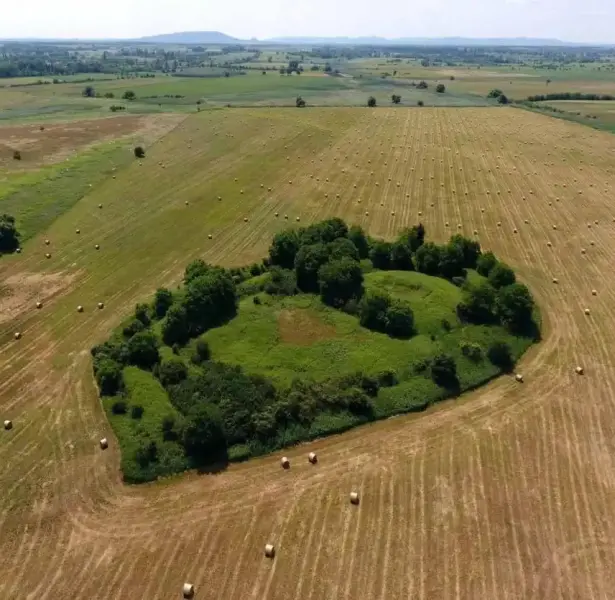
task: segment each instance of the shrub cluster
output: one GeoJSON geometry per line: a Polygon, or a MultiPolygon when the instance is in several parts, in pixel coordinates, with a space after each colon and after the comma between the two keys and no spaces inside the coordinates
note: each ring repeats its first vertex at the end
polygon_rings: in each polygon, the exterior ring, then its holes
{"type": "Polygon", "coordinates": [[[534,95],[528,96],[527,100],[531,102],[554,101],[560,100],[589,101],[611,101],[615,100],[615,96],[608,94],[585,93],[577,92],[561,92],[559,93],[554,93],[534,95]]]}

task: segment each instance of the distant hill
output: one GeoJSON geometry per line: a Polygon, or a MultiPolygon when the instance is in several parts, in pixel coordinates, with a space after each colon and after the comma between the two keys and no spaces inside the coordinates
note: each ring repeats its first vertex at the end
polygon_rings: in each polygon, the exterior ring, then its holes
{"type": "Polygon", "coordinates": [[[181,32],[142,37],[134,41],[157,43],[192,44],[231,44],[243,41],[220,32],[214,31],[196,31],[194,32],[181,32]]]}
{"type": "Polygon", "coordinates": [[[432,38],[397,38],[391,39],[379,37],[290,37],[274,38],[264,41],[269,43],[292,44],[342,44],[365,45],[418,45],[441,46],[530,46],[589,46],[585,44],[562,41],[557,39],[527,38],[522,37],[512,38],[472,38],[454,37],[432,38]]]}

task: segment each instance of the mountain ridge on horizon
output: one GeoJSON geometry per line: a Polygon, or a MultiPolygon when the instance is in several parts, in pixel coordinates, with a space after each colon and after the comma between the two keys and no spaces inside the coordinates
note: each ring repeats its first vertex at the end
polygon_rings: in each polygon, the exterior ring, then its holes
{"type": "Polygon", "coordinates": [[[572,42],[551,38],[517,37],[505,38],[501,37],[487,38],[479,38],[456,36],[430,37],[406,37],[390,38],[378,36],[332,36],[284,36],[262,39],[243,39],[234,37],[218,31],[184,31],[131,38],[22,38],[0,39],[0,41],[49,42],[134,42],[172,44],[308,44],[390,45],[445,46],[548,46],[573,47],[613,46],[613,43],[600,43],[572,42]]]}

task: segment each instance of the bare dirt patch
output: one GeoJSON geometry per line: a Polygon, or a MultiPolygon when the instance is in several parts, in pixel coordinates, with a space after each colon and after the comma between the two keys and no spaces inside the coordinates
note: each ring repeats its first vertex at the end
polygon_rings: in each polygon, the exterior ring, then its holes
{"type": "Polygon", "coordinates": [[[23,312],[33,310],[38,302],[44,303],[68,288],[79,273],[51,273],[47,274],[39,273],[20,273],[22,274],[11,275],[0,284],[0,324],[17,317],[23,312]]]}
{"type": "Polygon", "coordinates": [[[105,118],[65,122],[8,126],[0,128],[0,168],[15,170],[29,169],[57,162],[93,144],[133,135],[137,135],[145,141],[153,141],[166,133],[182,119],[184,115],[149,115],[131,116],[127,115],[105,118]],[[17,149],[21,154],[21,160],[15,160],[12,155],[17,149]]]}
{"type": "Polygon", "coordinates": [[[335,327],[323,322],[314,312],[307,309],[296,309],[292,310],[282,310],[279,315],[278,320],[278,327],[281,339],[284,343],[302,346],[309,346],[321,341],[335,337],[336,333],[335,327]]]}

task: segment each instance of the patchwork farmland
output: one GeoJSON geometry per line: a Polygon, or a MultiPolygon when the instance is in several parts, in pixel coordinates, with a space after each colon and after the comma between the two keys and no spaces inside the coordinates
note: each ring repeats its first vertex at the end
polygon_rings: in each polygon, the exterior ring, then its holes
{"type": "Polygon", "coordinates": [[[258,109],[210,110],[186,118],[147,150],[147,158],[120,165],[51,225],[28,240],[21,254],[2,258],[3,292],[0,325],[0,413],[14,426],[0,435],[0,598],[60,598],[77,596],[106,599],[180,597],[184,581],[195,585],[195,598],[261,599],[416,598],[605,598],[612,594],[615,437],[613,292],[615,137],[575,124],[512,108],[316,109],[258,109]],[[390,239],[402,228],[422,221],[431,239],[443,240],[460,231],[510,263],[531,289],[541,309],[543,340],[526,354],[519,366],[525,382],[506,376],[468,395],[422,414],[388,420],[209,474],[191,474],[133,488],[121,483],[118,446],[98,401],[88,351],[158,286],[178,283],[184,266],[196,256],[232,267],[263,258],[272,234],[299,219],[301,224],[336,215],[390,239]],[[276,547],[273,561],[264,556],[266,543],[276,547]],[[351,490],[359,492],[359,505],[348,502],[351,490]],[[290,470],[280,469],[281,455],[289,457],[290,470]],[[99,439],[108,438],[110,448],[101,452],[99,439]],[[311,451],[319,455],[316,465],[307,460],[311,451]]]}

